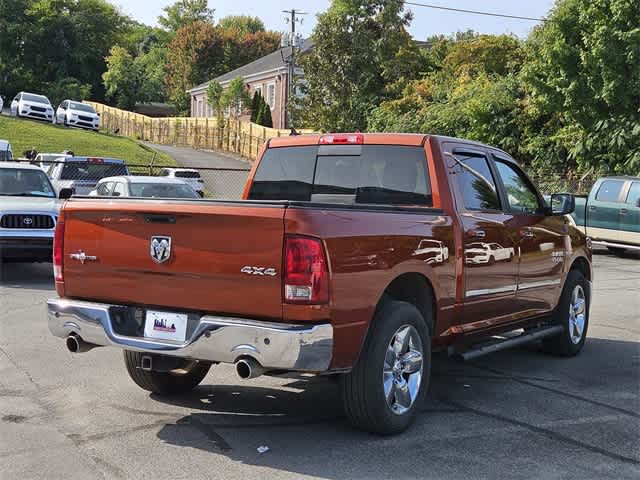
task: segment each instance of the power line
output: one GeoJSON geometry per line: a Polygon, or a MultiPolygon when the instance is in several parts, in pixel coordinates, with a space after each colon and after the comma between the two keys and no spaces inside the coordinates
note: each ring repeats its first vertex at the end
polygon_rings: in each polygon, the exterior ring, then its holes
{"type": "Polygon", "coordinates": [[[421,3],[408,1],[405,1],[404,4],[414,6],[443,10],[456,12],[463,13],[467,13],[487,16],[507,18],[532,21],[541,22],[545,22],[549,20],[542,18],[537,18],[503,14],[471,10],[462,9],[421,3]]]}

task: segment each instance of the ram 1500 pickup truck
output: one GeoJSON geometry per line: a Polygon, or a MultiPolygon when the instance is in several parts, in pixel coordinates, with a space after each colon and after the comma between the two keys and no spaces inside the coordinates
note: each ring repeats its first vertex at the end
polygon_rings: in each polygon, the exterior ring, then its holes
{"type": "Polygon", "coordinates": [[[575,210],[571,216],[577,227],[597,244],[605,246],[614,253],[618,254],[628,250],[640,251],[640,177],[623,177],[605,177],[598,180],[592,188],[588,196],[575,196],[575,210]]]}
{"type": "Polygon", "coordinates": [[[429,385],[432,350],[438,349],[467,358],[538,339],[552,354],[575,355],[583,348],[587,333],[592,274],[590,245],[583,234],[568,224],[573,198],[565,194],[553,195],[550,208],[517,163],[504,151],[467,140],[418,134],[358,134],[297,135],[269,140],[254,166],[240,201],[71,198],[64,206],[57,227],[54,252],[55,285],[60,298],[48,300],[48,328],[74,352],[84,352],[98,346],[121,347],[130,377],[142,388],[160,394],[185,392],[199,385],[213,364],[233,363],[240,378],[304,372],[338,376],[347,417],[354,426],[381,434],[399,433],[411,423],[429,385]]]}

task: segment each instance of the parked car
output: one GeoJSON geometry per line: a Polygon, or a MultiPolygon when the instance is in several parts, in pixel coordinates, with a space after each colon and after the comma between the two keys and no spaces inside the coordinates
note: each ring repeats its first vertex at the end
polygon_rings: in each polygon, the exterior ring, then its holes
{"type": "Polygon", "coordinates": [[[0,113],[1,115],[3,110],[4,104],[4,99],[2,95],[0,95],[0,113]]]}
{"type": "Polygon", "coordinates": [[[129,175],[129,172],[124,160],[112,158],[86,157],[73,156],[66,158],[58,158],[58,162],[53,165],[47,173],[56,189],[69,188],[77,195],[88,195],[95,187],[98,181],[106,177],[129,175]]]}
{"type": "Polygon", "coordinates": [[[168,178],[149,176],[119,176],[104,178],[98,182],[95,189],[91,191],[90,196],[158,198],[200,198],[197,192],[189,185],[183,181],[173,178],[168,178]]]}
{"type": "Polygon", "coordinates": [[[184,181],[190,185],[201,197],[204,196],[204,182],[199,171],[194,169],[180,168],[161,168],[159,175],[162,176],[172,178],[177,178],[184,181]]]}
{"type": "Polygon", "coordinates": [[[589,318],[592,252],[584,234],[566,224],[573,197],[567,194],[553,195],[554,211],[544,205],[541,195],[515,161],[504,151],[466,140],[417,134],[333,134],[272,138],[250,174],[241,201],[206,201],[125,199],[115,202],[86,198],[69,200],[63,207],[56,234],[55,261],[57,298],[47,302],[49,328],[55,336],[65,338],[68,350],[82,353],[100,345],[124,348],[125,365],[134,383],[159,395],[193,390],[217,362],[235,364],[237,374],[246,380],[267,373],[301,372],[338,375],[348,420],[357,427],[384,435],[407,429],[423,402],[430,380],[431,350],[437,347],[467,359],[541,338],[548,352],[576,356],[585,343],[589,318]],[[463,249],[481,239],[517,251],[517,261],[466,268],[463,249]],[[521,334],[482,344],[482,340],[510,330],[521,334]],[[438,248],[432,262],[421,261],[420,254],[438,248]]]}
{"type": "Polygon", "coordinates": [[[11,115],[17,117],[23,117],[51,122],[55,123],[53,108],[48,98],[42,95],[25,92],[19,92],[14,98],[11,103],[10,110],[11,115]]]}
{"type": "Polygon", "coordinates": [[[515,255],[514,247],[504,248],[501,244],[495,243],[473,242],[465,246],[465,262],[468,264],[493,264],[500,261],[511,261],[515,255]]]}
{"type": "Polygon", "coordinates": [[[53,237],[60,207],[54,188],[45,173],[39,167],[15,162],[0,162],[0,261],[51,261],[53,237]]]}
{"type": "Polygon", "coordinates": [[[6,140],[0,140],[0,162],[5,162],[14,160],[13,159],[13,154],[11,144],[6,140]]]}
{"type": "Polygon", "coordinates": [[[34,159],[33,163],[39,166],[47,173],[57,163],[74,156],[66,153],[38,153],[34,159]]]}
{"type": "Polygon", "coordinates": [[[60,124],[98,131],[100,126],[100,116],[91,105],[70,100],[64,100],[59,106],[56,112],[56,123],[60,124]]]}
{"type": "Polygon", "coordinates": [[[614,253],[621,253],[627,250],[640,250],[640,177],[618,177],[605,177],[598,180],[592,188],[588,196],[576,196],[575,201],[576,208],[572,216],[576,226],[596,244],[605,246],[614,253]]]}

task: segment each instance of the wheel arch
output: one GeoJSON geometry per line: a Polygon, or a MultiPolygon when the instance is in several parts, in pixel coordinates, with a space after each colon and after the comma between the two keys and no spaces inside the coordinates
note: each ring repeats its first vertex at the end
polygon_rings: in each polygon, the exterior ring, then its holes
{"type": "Polygon", "coordinates": [[[569,271],[573,270],[577,270],[581,272],[586,279],[590,282],[592,281],[592,276],[590,263],[588,261],[585,257],[580,256],[575,258],[570,266],[569,271]]]}
{"type": "Polygon", "coordinates": [[[433,338],[437,319],[437,302],[433,286],[428,278],[421,273],[415,272],[405,272],[395,277],[386,287],[378,300],[372,316],[368,324],[355,361],[359,358],[371,334],[373,324],[376,316],[385,303],[389,301],[401,301],[409,303],[413,305],[419,310],[423,317],[430,334],[433,338]]]}

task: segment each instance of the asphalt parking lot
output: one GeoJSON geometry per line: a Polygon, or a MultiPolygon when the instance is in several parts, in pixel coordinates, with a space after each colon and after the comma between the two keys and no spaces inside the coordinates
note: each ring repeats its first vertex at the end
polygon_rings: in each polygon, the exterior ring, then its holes
{"type": "Polygon", "coordinates": [[[74,356],[66,351],[62,340],[51,337],[46,326],[43,301],[54,294],[49,265],[0,265],[0,479],[56,478],[77,479],[110,478],[201,479],[290,478],[357,479],[392,478],[476,479],[481,478],[612,478],[640,478],[640,254],[619,258],[602,251],[595,256],[595,283],[589,338],[581,356],[567,359],[546,356],[534,346],[500,353],[468,363],[437,356],[429,398],[414,427],[401,436],[381,438],[354,431],[343,423],[337,387],[331,380],[320,378],[238,380],[230,366],[214,367],[201,386],[190,395],[161,399],[137,388],[127,376],[120,351],[105,348],[74,356]],[[257,447],[267,445],[270,451],[259,455],[257,447]]]}

